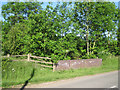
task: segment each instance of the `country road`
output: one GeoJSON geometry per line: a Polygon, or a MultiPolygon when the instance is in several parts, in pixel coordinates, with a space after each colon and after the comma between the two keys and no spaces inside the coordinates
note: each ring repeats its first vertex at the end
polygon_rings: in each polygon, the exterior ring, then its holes
{"type": "Polygon", "coordinates": [[[34,84],[26,86],[25,88],[118,88],[118,71],[112,71],[114,72],[109,72],[100,74],[85,76],[73,78],[72,79],[62,80],[50,82],[41,84],[34,84]]]}

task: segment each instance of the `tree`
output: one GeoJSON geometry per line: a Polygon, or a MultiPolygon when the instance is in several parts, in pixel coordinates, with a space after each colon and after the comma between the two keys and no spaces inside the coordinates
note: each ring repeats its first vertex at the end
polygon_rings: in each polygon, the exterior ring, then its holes
{"type": "Polygon", "coordinates": [[[118,49],[119,54],[118,52],[119,55],[120,53],[120,2],[119,0],[118,7],[119,5],[118,10],[118,26],[117,35],[118,45],[117,43],[118,49]]]}
{"type": "Polygon", "coordinates": [[[38,13],[38,9],[42,9],[41,4],[43,3],[33,2],[8,2],[8,3],[2,6],[2,12],[4,19],[12,25],[14,25],[16,23],[23,22],[24,19],[28,19],[29,15],[32,13],[33,14],[37,14],[38,13]]]}
{"type": "Polygon", "coordinates": [[[9,54],[16,54],[14,55],[19,54],[25,54],[29,43],[29,41],[28,37],[29,39],[28,35],[29,37],[28,32],[30,28],[24,24],[20,23],[19,24],[17,23],[13,26],[12,26],[8,34],[7,35],[7,41],[5,42],[3,42],[3,47],[7,53],[8,50],[9,52],[9,54]],[[7,47],[7,51],[6,49],[7,47]]]}
{"type": "Polygon", "coordinates": [[[95,47],[96,43],[96,41],[98,46],[101,45],[102,47],[102,44],[99,44],[104,42],[101,41],[104,39],[102,39],[106,32],[107,29],[107,32],[114,32],[115,28],[116,30],[115,26],[116,26],[114,21],[112,21],[116,18],[115,14],[116,10],[115,8],[115,4],[110,2],[85,2],[77,3],[77,1],[74,5],[75,9],[76,12],[75,13],[74,19],[75,17],[76,22],[79,21],[80,28],[84,29],[83,30],[83,33],[86,34],[87,46],[87,55],[89,55],[89,49],[88,49],[89,47],[92,55],[94,50],[95,52],[95,47]],[[89,41],[90,43],[90,48],[89,45],[89,41]],[[91,46],[92,44],[93,46],[93,47],[91,46]],[[88,36],[89,34],[89,38],[88,36]],[[101,42],[99,43],[97,42],[101,42]]]}
{"type": "Polygon", "coordinates": [[[114,3],[108,2],[64,2],[62,3],[58,2],[54,8],[52,5],[52,3],[48,3],[45,8],[42,9],[41,4],[43,3],[36,3],[28,2],[30,3],[18,2],[11,2],[3,6],[3,13],[5,20],[2,25],[3,26],[2,31],[3,39],[2,37],[3,45],[3,51],[4,51],[6,55],[7,53],[14,54],[26,54],[30,53],[39,56],[52,57],[55,61],[60,60],[72,59],[87,58],[94,58],[99,55],[98,54],[99,52],[104,51],[114,52],[118,49],[116,47],[114,50],[114,46],[116,46],[116,42],[114,38],[115,38],[116,34],[113,32],[116,32],[117,18],[117,10],[114,3]],[[20,6],[23,5],[23,8],[18,9],[17,11],[13,9],[19,6],[20,6]],[[19,15],[21,15],[21,18],[19,18],[19,15]],[[11,9],[12,15],[10,12],[11,9]],[[107,35],[110,34],[110,36],[107,35]]]}

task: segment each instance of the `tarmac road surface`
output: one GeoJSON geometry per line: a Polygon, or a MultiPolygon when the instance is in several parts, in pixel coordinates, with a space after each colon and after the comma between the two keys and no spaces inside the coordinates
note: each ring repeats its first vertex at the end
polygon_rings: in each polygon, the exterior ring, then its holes
{"type": "Polygon", "coordinates": [[[26,86],[25,88],[118,88],[118,71],[112,71],[114,72],[109,72],[100,74],[92,75],[85,76],[73,78],[72,79],[62,80],[50,82],[41,84],[34,84],[26,86]]]}

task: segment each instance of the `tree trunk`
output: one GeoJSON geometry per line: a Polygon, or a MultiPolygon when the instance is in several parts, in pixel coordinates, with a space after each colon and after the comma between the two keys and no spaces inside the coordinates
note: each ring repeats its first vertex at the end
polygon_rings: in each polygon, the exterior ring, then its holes
{"type": "Polygon", "coordinates": [[[91,40],[90,42],[90,56],[91,54],[91,40]]]}
{"type": "Polygon", "coordinates": [[[108,32],[108,47],[109,49],[110,39],[109,41],[110,35],[109,30],[108,32]]]}
{"type": "Polygon", "coordinates": [[[87,31],[86,35],[87,47],[87,55],[89,55],[89,45],[88,34],[89,36],[88,28],[88,24],[87,27],[87,31]]]}
{"type": "Polygon", "coordinates": [[[96,41],[94,41],[93,46],[92,54],[94,54],[94,50],[96,41]]]}

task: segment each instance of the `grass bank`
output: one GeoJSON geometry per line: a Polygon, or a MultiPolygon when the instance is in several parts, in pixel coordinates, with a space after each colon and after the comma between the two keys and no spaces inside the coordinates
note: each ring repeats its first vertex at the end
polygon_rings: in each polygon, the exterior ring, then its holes
{"type": "Polygon", "coordinates": [[[26,62],[28,61],[24,62],[20,61],[15,62],[14,60],[14,62],[10,61],[6,62],[2,61],[2,62],[4,65],[3,69],[2,70],[2,87],[10,87],[14,85],[23,84],[25,83],[25,81],[29,80],[29,83],[40,83],[52,81],[63,79],[66,79],[74,77],[87,75],[91,75],[99,73],[108,72],[116,70],[118,70],[118,57],[113,56],[109,56],[103,59],[102,66],[100,67],[88,68],[74,69],[76,70],[71,69],[71,70],[58,71],[52,72],[52,69],[47,68],[43,68],[39,65],[38,64],[35,68],[35,64],[31,62],[26,62]]]}

